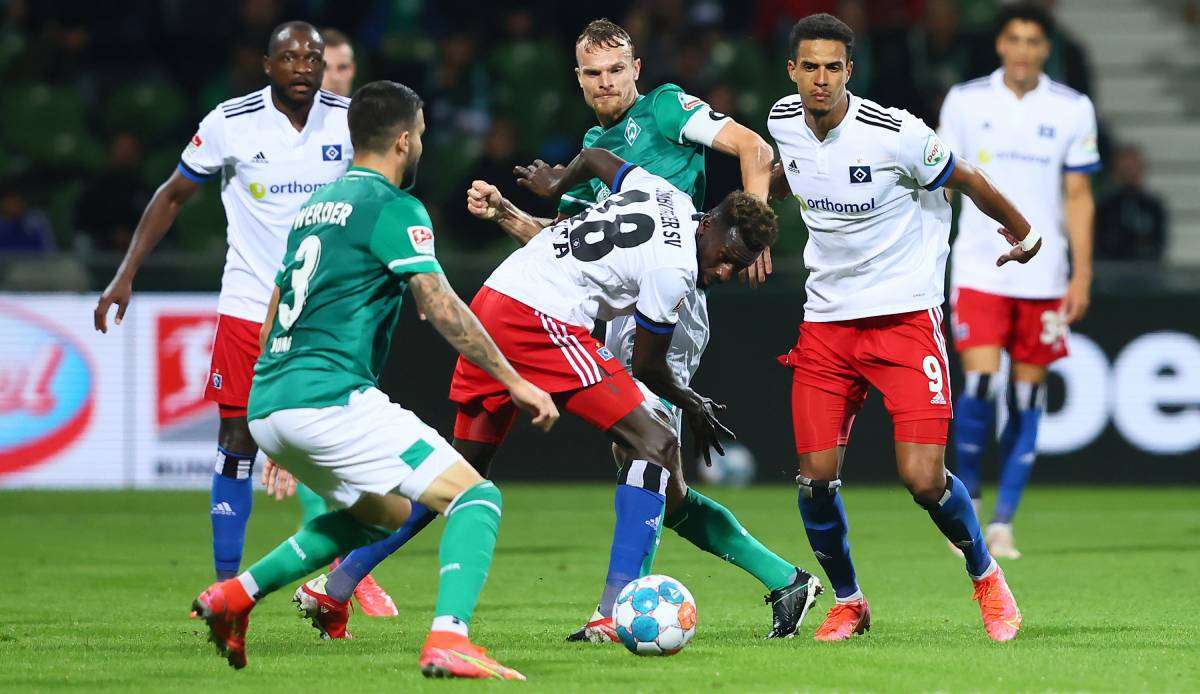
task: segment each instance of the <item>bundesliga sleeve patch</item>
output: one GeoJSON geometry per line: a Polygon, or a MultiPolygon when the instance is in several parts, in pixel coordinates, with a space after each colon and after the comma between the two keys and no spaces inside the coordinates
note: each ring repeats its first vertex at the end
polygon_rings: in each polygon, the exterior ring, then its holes
{"type": "Polygon", "coordinates": [[[935,134],[930,134],[927,139],[925,145],[923,159],[924,165],[931,167],[935,166],[943,162],[946,158],[948,151],[946,147],[935,134]]]}
{"type": "Polygon", "coordinates": [[[431,228],[424,226],[410,226],[407,230],[408,235],[413,247],[416,252],[430,255],[434,255],[434,235],[431,228]]]}
{"type": "Polygon", "coordinates": [[[679,91],[678,95],[677,95],[682,109],[686,111],[690,111],[695,109],[705,103],[702,99],[679,91]]]}
{"type": "Polygon", "coordinates": [[[198,131],[190,140],[184,153],[191,154],[195,152],[203,145],[203,141],[198,131]]]}

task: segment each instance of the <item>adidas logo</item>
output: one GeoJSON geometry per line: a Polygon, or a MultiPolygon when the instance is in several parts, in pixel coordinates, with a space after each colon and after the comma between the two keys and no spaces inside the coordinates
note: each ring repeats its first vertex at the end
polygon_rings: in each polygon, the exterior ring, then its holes
{"type": "Polygon", "coordinates": [[[657,517],[646,520],[644,524],[651,528],[656,529],[658,528],[659,520],[657,517]]]}
{"type": "Polygon", "coordinates": [[[212,506],[211,511],[211,515],[231,516],[235,516],[237,515],[228,502],[220,502],[212,506]]]}
{"type": "Polygon", "coordinates": [[[931,400],[929,404],[936,405],[945,405],[946,403],[945,398],[941,392],[937,392],[931,400]]]}
{"type": "Polygon", "coordinates": [[[252,158],[252,163],[267,163],[269,162],[261,150],[252,158]]]}
{"type": "Polygon", "coordinates": [[[800,173],[800,169],[797,164],[793,158],[790,163],[787,170],[791,173],[798,174],[800,173]]]}

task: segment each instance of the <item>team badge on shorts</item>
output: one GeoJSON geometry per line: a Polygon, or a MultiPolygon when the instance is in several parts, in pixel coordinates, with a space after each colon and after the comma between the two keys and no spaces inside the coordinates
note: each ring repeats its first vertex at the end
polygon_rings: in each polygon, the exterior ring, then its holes
{"type": "Polygon", "coordinates": [[[212,389],[219,390],[222,388],[223,379],[222,374],[218,371],[214,371],[211,376],[212,389]]]}
{"type": "Polygon", "coordinates": [[[605,362],[614,358],[614,356],[610,350],[606,347],[602,347],[596,351],[597,353],[605,362]]]}

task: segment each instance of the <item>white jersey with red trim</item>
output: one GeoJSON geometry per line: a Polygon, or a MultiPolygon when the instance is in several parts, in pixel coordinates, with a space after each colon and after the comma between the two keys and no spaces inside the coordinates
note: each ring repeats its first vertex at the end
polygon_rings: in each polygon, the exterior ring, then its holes
{"type": "Polygon", "coordinates": [[[569,218],[547,227],[505,260],[486,281],[485,285],[564,323],[592,330],[596,321],[632,314],[639,325],[663,334],[673,332],[686,297],[697,291],[696,210],[689,196],[665,180],[627,162],[617,174],[610,197],[569,218]]]}
{"type": "Polygon", "coordinates": [[[296,131],[286,116],[272,102],[270,85],[249,95],[223,102],[202,120],[198,130],[183,152],[178,169],[187,179],[201,183],[220,175],[222,202],[226,213],[228,246],[217,312],[260,323],[265,319],[275,277],[284,254],[287,238],[298,210],[313,192],[343,175],[353,155],[346,118],[349,100],[322,90],[316,96],[303,131],[296,131]]]}
{"type": "Polygon", "coordinates": [[[966,198],[962,202],[958,231],[952,252],[951,273],[952,285],[1015,298],[1049,299],[1065,296],[1069,274],[1068,249],[1063,210],[1063,174],[1073,172],[1090,174],[1100,169],[1095,111],[1090,98],[1041,74],[1036,87],[1020,98],[1004,84],[1002,69],[987,76],[954,86],[947,95],[941,111],[939,134],[951,148],[983,171],[1042,235],[1044,245],[1036,257],[1025,265],[1010,263],[998,269],[994,261],[1009,248],[997,231],[1000,226],[966,198]]]}
{"type": "Polygon", "coordinates": [[[922,121],[903,110],[886,107],[848,93],[849,105],[844,119],[821,140],[806,125],[800,95],[788,95],[771,108],[767,126],[777,144],[790,189],[802,208],[802,216],[810,234],[803,254],[808,273],[804,319],[821,323],[929,309],[944,302],[944,279],[951,211],[940,188],[956,166],[954,155],[922,121]]]}

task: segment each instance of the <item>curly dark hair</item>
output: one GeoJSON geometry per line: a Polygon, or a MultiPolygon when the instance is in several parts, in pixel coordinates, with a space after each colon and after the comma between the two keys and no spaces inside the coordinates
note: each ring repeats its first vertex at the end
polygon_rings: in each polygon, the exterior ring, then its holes
{"type": "Polygon", "coordinates": [[[728,194],[713,211],[714,216],[730,229],[736,228],[749,250],[756,254],[776,243],[779,233],[777,216],[769,206],[757,197],[741,190],[734,190],[728,194]]]}
{"type": "Polygon", "coordinates": [[[634,43],[628,32],[619,25],[606,18],[594,19],[586,25],[576,40],[575,45],[583,44],[586,50],[591,47],[608,48],[618,48],[625,44],[633,53],[634,49],[634,43]]]}

